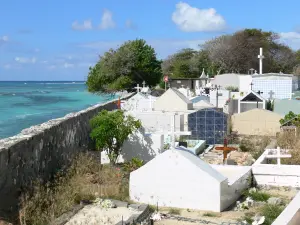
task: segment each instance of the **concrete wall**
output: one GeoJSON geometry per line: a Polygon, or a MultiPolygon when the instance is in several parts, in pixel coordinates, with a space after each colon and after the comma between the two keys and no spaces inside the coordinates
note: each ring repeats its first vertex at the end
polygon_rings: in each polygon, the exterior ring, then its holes
{"type": "Polygon", "coordinates": [[[227,166],[219,165],[210,165],[224,176],[228,178],[228,180],[222,182],[221,184],[220,205],[220,211],[224,211],[238,200],[244,191],[248,188],[250,183],[249,180],[252,176],[251,169],[251,167],[245,166],[241,166],[225,165],[227,166]]]}
{"type": "Polygon", "coordinates": [[[299,225],[300,223],[300,192],[298,192],[298,193],[290,203],[277,218],[272,224],[273,225],[299,225]]]}
{"type": "Polygon", "coordinates": [[[18,198],[21,191],[30,186],[32,182],[39,178],[44,180],[48,180],[56,172],[68,164],[75,154],[81,152],[86,151],[90,142],[89,137],[90,130],[89,123],[90,119],[104,109],[112,110],[117,108],[114,100],[104,104],[99,104],[77,113],[71,113],[62,118],[51,120],[45,123],[24,130],[18,135],[8,138],[0,140],[0,217],[12,213],[16,212],[18,202],[18,198]]]}
{"type": "MultiPolygon", "coordinates": [[[[120,163],[126,161],[128,161],[135,157],[137,157],[140,159],[144,160],[144,162],[147,162],[151,160],[156,156],[164,151],[163,149],[164,143],[164,134],[147,133],[142,129],[140,129],[140,130],[131,135],[124,143],[122,147],[122,153],[119,158],[118,161],[120,163]]],[[[102,152],[101,155],[101,162],[102,164],[106,164],[110,163],[109,159],[106,152],[102,152]]]]}
{"type": "Polygon", "coordinates": [[[261,109],[254,109],[249,111],[248,111],[238,114],[234,114],[231,119],[232,121],[232,130],[234,131],[238,131],[239,134],[244,135],[258,135],[275,136],[277,132],[280,132],[280,125],[279,121],[282,117],[282,116],[273,112],[261,109]]]}
{"type": "Polygon", "coordinates": [[[265,156],[267,149],[256,161],[252,166],[252,171],[254,178],[255,182],[259,185],[281,186],[285,186],[300,187],[300,166],[298,165],[283,165],[265,164],[267,161],[265,156]]]}

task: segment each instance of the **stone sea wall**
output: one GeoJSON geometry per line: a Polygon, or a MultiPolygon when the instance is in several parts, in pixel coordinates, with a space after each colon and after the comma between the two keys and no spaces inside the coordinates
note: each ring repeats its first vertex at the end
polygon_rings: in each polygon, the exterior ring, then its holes
{"type": "MultiPolygon", "coordinates": [[[[31,127],[22,131],[18,135],[8,138],[0,140],[0,219],[6,215],[11,213],[16,212],[20,193],[34,181],[40,178],[44,180],[48,180],[56,172],[68,164],[74,155],[80,152],[87,151],[90,143],[89,134],[90,133],[89,120],[103,109],[109,110],[113,110],[117,108],[116,100],[114,100],[103,104],[99,104],[76,113],[71,113],[61,118],[55,119],[39,125],[31,127]]],[[[129,99],[133,94],[130,94],[121,99],[129,99]]]]}

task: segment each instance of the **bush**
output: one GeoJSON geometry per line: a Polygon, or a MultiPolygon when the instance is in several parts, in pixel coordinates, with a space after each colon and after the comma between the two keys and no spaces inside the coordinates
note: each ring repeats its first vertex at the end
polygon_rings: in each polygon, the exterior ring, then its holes
{"type": "Polygon", "coordinates": [[[247,139],[242,139],[240,143],[239,147],[242,152],[250,152],[254,150],[255,148],[255,147],[251,141],[247,139]]]}
{"type": "Polygon", "coordinates": [[[82,200],[92,200],[98,197],[109,198],[113,198],[121,200],[127,200],[129,195],[128,180],[125,180],[121,170],[117,170],[110,166],[102,166],[97,159],[89,154],[81,154],[73,160],[72,164],[69,169],[56,175],[54,180],[45,184],[38,181],[35,183],[34,190],[23,194],[21,198],[20,213],[19,217],[21,225],[46,225],[52,222],[56,218],[68,211],[82,200]]]}
{"type": "Polygon", "coordinates": [[[245,191],[243,195],[244,195],[245,199],[247,197],[249,197],[255,201],[260,202],[267,202],[268,200],[271,196],[267,193],[260,191],[259,191],[255,189],[255,191],[251,190],[253,189],[248,189],[250,190],[245,191]]]}
{"type": "Polygon", "coordinates": [[[136,158],[132,158],[129,162],[124,163],[123,166],[122,166],[125,171],[129,173],[139,168],[144,165],[144,161],[140,159],[135,157],[136,158]]]}
{"type": "Polygon", "coordinates": [[[284,207],[282,206],[266,204],[261,209],[261,215],[265,216],[265,222],[262,224],[267,225],[271,225],[282,212],[284,209],[284,207]]]}
{"type": "Polygon", "coordinates": [[[169,210],[169,214],[176,215],[180,215],[180,213],[181,213],[179,209],[173,208],[172,208],[169,210]]]}

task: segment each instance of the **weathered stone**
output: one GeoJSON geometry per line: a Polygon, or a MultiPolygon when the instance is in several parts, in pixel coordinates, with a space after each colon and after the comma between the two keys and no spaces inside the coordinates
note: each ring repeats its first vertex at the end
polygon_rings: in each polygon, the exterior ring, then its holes
{"type": "Polygon", "coordinates": [[[89,134],[90,132],[89,120],[103,109],[109,110],[113,110],[117,108],[115,100],[103,104],[99,104],[81,111],[74,114],[69,114],[65,117],[53,120],[47,122],[24,130],[16,136],[0,140],[0,218],[13,213],[18,213],[18,208],[20,191],[25,189],[38,179],[47,181],[55,173],[60,169],[67,167],[72,159],[77,153],[89,150],[90,140],[89,134]]]}
{"type": "Polygon", "coordinates": [[[119,201],[119,200],[110,199],[116,207],[126,207],[127,208],[129,204],[128,203],[128,202],[119,201]]]}
{"type": "Polygon", "coordinates": [[[274,205],[279,205],[283,203],[282,199],[277,197],[273,197],[269,198],[267,202],[269,203],[267,204],[274,205]]]}
{"type": "Polygon", "coordinates": [[[232,160],[236,162],[238,166],[239,165],[248,166],[252,165],[255,161],[255,160],[250,153],[246,152],[245,152],[234,151],[230,152],[228,156],[228,160],[232,160]]]}

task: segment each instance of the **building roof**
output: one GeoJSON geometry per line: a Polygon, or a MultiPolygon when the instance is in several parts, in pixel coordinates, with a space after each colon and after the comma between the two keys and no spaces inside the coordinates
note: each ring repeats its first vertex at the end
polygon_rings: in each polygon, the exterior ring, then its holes
{"type": "Polygon", "coordinates": [[[254,91],[251,91],[248,93],[239,100],[242,101],[248,101],[244,99],[248,99],[246,98],[250,96],[255,96],[257,98],[262,101],[266,101],[265,100],[262,96],[258,94],[254,91]]]}
{"type": "Polygon", "coordinates": [[[290,99],[286,99],[278,100],[280,99],[275,99],[274,102],[274,112],[279,113],[277,114],[283,115],[283,116],[287,114],[291,111],[296,114],[300,114],[300,100],[290,99]]]}
{"type": "Polygon", "coordinates": [[[192,101],[192,103],[196,103],[200,101],[204,100],[208,102],[210,102],[210,100],[209,96],[199,95],[201,96],[196,96],[192,98],[190,98],[190,101],[192,101]]]}
{"type": "Polygon", "coordinates": [[[192,103],[186,96],[177,89],[175,88],[169,88],[168,92],[169,91],[172,91],[184,101],[185,103],[190,104],[192,103]]]}
{"type": "Polygon", "coordinates": [[[255,78],[273,79],[291,78],[294,76],[291,74],[275,73],[265,73],[263,74],[253,74],[252,77],[255,78]]]}
{"type": "Polygon", "coordinates": [[[194,108],[214,108],[215,106],[209,102],[205,100],[202,100],[198,102],[193,104],[194,108]]]}

